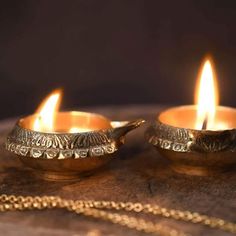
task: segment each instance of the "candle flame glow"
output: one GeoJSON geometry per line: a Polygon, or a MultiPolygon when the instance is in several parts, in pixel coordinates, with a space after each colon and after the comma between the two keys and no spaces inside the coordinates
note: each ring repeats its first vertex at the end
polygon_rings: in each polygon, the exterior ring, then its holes
{"type": "Polygon", "coordinates": [[[44,99],[44,100],[40,105],[36,111],[37,115],[38,114],[33,124],[33,130],[37,131],[46,132],[50,132],[54,131],[54,124],[56,113],[58,112],[61,100],[62,92],[60,89],[54,91],[44,99]]]}
{"type": "Polygon", "coordinates": [[[197,114],[196,129],[211,129],[209,130],[216,129],[215,119],[216,109],[216,108],[219,102],[218,99],[218,88],[216,79],[212,64],[212,63],[208,58],[204,63],[201,72],[201,74],[198,80],[196,92],[195,96],[196,100],[197,108],[197,114]]]}
{"type": "MultiPolygon", "coordinates": [[[[59,111],[62,95],[62,90],[58,89],[56,90],[55,90],[46,97],[40,105],[36,111],[36,117],[34,121],[32,126],[33,130],[41,132],[55,132],[55,122],[56,116],[59,111]]],[[[69,129],[64,131],[66,132],[73,133],[78,133],[91,131],[89,128],[72,126],[73,127],[67,128],[69,129]]]]}

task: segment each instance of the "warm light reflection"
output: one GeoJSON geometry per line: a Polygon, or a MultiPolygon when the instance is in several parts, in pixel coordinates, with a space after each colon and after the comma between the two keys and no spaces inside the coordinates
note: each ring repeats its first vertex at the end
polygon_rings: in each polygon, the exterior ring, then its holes
{"type": "Polygon", "coordinates": [[[88,128],[81,128],[83,127],[79,128],[77,127],[73,127],[69,129],[69,133],[79,133],[88,132],[92,130],[88,128]]]}
{"type": "Polygon", "coordinates": [[[38,115],[33,124],[33,129],[36,131],[46,132],[50,132],[54,131],[54,124],[56,113],[58,112],[61,100],[61,96],[62,94],[61,90],[54,90],[50,95],[46,97],[44,101],[41,103],[36,112],[38,115]]]}
{"type": "Polygon", "coordinates": [[[208,59],[204,62],[204,64],[202,68],[200,76],[198,80],[197,88],[196,93],[196,103],[198,107],[197,110],[197,116],[196,129],[216,129],[218,128],[215,121],[216,107],[218,104],[218,92],[217,83],[213,69],[211,61],[208,59]]]}

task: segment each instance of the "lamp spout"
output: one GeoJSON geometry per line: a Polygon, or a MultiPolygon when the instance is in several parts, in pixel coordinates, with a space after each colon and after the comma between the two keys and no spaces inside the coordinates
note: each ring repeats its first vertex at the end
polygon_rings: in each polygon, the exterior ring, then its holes
{"type": "Polygon", "coordinates": [[[112,134],[113,138],[121,138],[129,132],[133,130],[134,129],[135,129],[140,126],[144,123],[145,123],[145,120],[141,119],[136,120],[132,121],[126,123],[122,126],[115,128],[113,133],[112,134]]]}

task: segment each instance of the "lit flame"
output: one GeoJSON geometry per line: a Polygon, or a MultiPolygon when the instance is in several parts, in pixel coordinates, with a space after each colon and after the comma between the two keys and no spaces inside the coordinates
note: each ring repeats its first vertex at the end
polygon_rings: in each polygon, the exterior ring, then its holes
{"type": "Polygon", "coordinates": [[[61,100],[62,91],[60,90],[55,90],[49,95],[48,95],[40,105],[36,111],[37,115],[37,116],[33,124],[33,130],[37,131],[46,132],[54,131],[54,124],[56,113],[58,112],[61,100]]]}
{"type": "MultiPolygon", "coordinates": [[[[33,122],[33,130],[43,132],[55,132],[55,125],[54,125],[57,112],[59,112],[60,102],[61,104],[62,91],[59,89],[54,91],[45,98],[36,111],[36,117],[34,121],[33,122]]],[[[91,131],[89,128],[77,127],[73,127],[72,125],[72,127],[65,131],[72,133],[86,132],[91,131]]]]}
{"type": "Polygon", "coordinates": [[[198,83],[196,93],[196,103],[198,107],[197,108],[197,116],[196,129],[216,129],[215,121],[216,107],[218,104],[218,90],[217,83],[213,69],[212,62],[208,59],[207,59],[204,64],[202,68],[200,78],[198,79],[198,83]]]}

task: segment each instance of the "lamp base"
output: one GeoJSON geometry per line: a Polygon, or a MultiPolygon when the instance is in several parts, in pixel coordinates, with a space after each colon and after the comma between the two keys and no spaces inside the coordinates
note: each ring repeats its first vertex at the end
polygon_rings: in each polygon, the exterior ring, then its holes
{"type": "Polygon", "coordinates": [[[183,174],[197,176],[207,176],[214,175],[231,171],[235,170],[236,166],[236,160],[234,159],[235,153],[233,152],[226,152],[204,153],[186,153],[176,152],[171,150],[167,150],[160,148],[156,148],[161,155],[169,160],[169,164],[171,169],[178,173],[183,174]]]}

